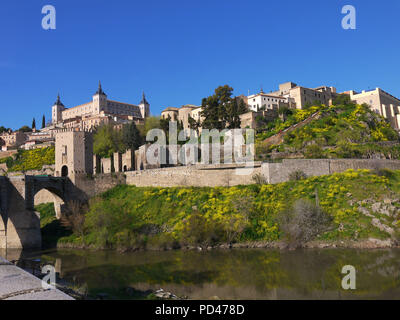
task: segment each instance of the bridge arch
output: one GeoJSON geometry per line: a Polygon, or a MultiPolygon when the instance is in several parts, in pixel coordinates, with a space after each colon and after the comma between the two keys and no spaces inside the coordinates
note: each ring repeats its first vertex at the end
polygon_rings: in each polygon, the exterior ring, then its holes
{"type": "Polygon", "coordinates": [[[41,240],[40,217],[39,213],[34,210],[36,204],[40,203],[40,196],[42,202],[53,202],[57,218],[60,218],[63,210],[66,206],[67,201],[72,198],[76,198],[82,192],[76,189],[69,179],[60,177],[42,176],[24,176],[0,177],[0,248],[37,248],[41,247],[41,240]]]}
{"type": "Polygon", "coordinates": [[[35,208],[38,205],[48,203],[53,203],[56,216],[57,219],[60,219],[65,208],[66,204],[64,198],[64,197],[58,190],[50,188],[46,188],[44,187],[36,191],[34,195],[34,204],[35,208]]]}

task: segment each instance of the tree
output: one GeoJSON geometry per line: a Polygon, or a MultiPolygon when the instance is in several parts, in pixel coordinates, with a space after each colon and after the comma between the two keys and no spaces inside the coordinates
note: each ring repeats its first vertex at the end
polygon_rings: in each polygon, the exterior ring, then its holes
{"type": "Polygon", "coordinates": [[[350,96],[347,94],[339,94],[333,101],[333,105],[348,105],[353,103],[355,102],[351,101],[350,96]]]}
{"type": "Polygon", "coordinates": [[[0,126],[0,133],[7,132],[11,129],[8,128],[5,128],[4,126],[0,126]]]}
{"type": "Polygon", "coordinates": [[[308,200],[298,199],[289,210],[282,211],[278,216],[278,220],[280,224],[280,227],[287,239],[290,246],[297,247],[302,245],[318,236],[329,229],[332,219],[327,213],[320,208],[318,203],[314,203],[308,200]]]}
{"type": "Polygon", "coordinates": [[[122,141],[125,148],[125,149],[129,149],[136,150],[143,144],[143,140],[137,127],[135,123],[131,122],[132,123],[127,124],[122,127],[122,141]]]}
{"type": "Polygon", "coordinates": [[[97,128],[96,132],[94,134],[94,139],[93,150],[95,154],[101,157],[106,158],[110,158],[114,152],[125,152],[123,141],[122,143],[122,135],[121,130],[116,130],[112,124],[106,124],[108,125],[103,125],[97,128]]]}
{"type": "Polygon", "coordinates": [[[201,124],[199,120],[196,121],[196,120],[189,115],[188,118],[188,122],[190,129],[194,130],[198,135],[199,133],[199,129],[201,126],[201,124]]]}
{"type": "Polygon", "coordinates": [[[18,131],[25,132],[30,132],[33,130],[31,128],[25,125],[26,126],[21,127],[18,131]]]}
{"type": "Polygon", "coordinates": [[[240,115],[244,113],[248,112],[247,106],[241,98],[237,97],[232,97],[233,88],[227,85],[223,85],[215,89],[215,94],[202,100],[202,110],[201,115],[204,119],[202,126],[207,129],[214,129],[222,130],[227,127],[232,129],[235,128],[240,128],[240,115]]]}
{"type": "Polygon", "coordinates": [[[235,97],[230,101],[226,104],[225,109],[226,107],[226,121],[228,124],[228,128],[231,129],[240,128],[241,124],[240,115],[245,113],[248,112],[248,108],[244,102],[241,98],[235,97]]]}
{"type": "Polygon", "coordinates": [[[41,126],[42,129],[46,127],[45,116],[43,113],[42,120],[42,128],[41,126]]]}
{"type": "Polygon", "coordinates": [[[32,129],[36,129],[36,123],[35,118],[33,118],[32,125],[32,129]]]}
{"type": "Polygon", "coordinates": [[[160,123],[160,117],[158,117],[156,116],[146,117],[144,125],[137,126],[141,134],[145,141],[145,137],[146,137],[148,132],[153,129],[159,129],[161,128],[160,123]]]}
{"type": "Polygon", "coordinates": [[[164,132],[166,135],[166,137],[168,137],[169,131],[169,124],[171,120],[171,118],[169,114],[167,118],[168,119],[160,118],[160,127],[164,132]]]}
{"type": "Polygon", "coordinates": [[[214,94],[214,95],[202,99],[202,110],[201,115],[204,119],[202,126],[207,129],[216,129],[221,130],[226,128],[226,121],[227,115],[226,110],[226,106],[231,100],[233,88],[227,85],[217,87],[214,94]]]}

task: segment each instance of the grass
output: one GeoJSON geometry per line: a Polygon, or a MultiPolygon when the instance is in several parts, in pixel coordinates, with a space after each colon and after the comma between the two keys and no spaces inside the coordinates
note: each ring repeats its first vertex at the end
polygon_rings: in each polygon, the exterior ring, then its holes
{"type": "Polygon", "coordinates": [[[389,235],[371,224],[372,218],[359,213],[360,201],[370,199],[370,204],[364,204],[374,216],[384,224],[393,227],[395,216],[387,217],[371,211],[371,203],[377,202],[383,203],[385,199],[400,199],[400,171],[388,171],[384,174],[367,170],[348,170],[346,172],[271,185],[254,185],[216,188],[196,187],[157,188],[153,187],[142,188],[125,185],[117,186],[91,201],[90,209],[86,216],[84,237],[79,237],[73,234],[63,234],[57,221],[49,217],[50,208],[45,206],[37,208],[45,213],[42,217],[44,238],[49,238],[53,241],[98,247],[119,248],[146,248],[167,246],[174,242],[184,242],[184,234],[185,223],[195,212],[199,212],[210,226],[226,223],[230,223],[232,216],[246,216],[246,228],[236,236],[236,242],[255,241],[276,241],[284,239],[276,216],[289,209],[297,199],[307,199],[315,202],[333,218],[332,229],[319,236],[320,240],[328,241],[335,240],[355,240],[371,238],[388,239],[389,235]],[[239,209],[234,204],[238,201],[248,201],[248,208],[239,209]]]}

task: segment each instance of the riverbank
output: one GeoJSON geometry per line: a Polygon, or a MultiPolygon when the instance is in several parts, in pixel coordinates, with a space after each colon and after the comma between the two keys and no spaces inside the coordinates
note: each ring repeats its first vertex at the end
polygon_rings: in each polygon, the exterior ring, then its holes
{"type": "Polygon", "coordinates": [[[41,222],[44,246],[48,247],[69,248],[113,249],[121,251],[182,249],[189,248],[230,248],[229,242],[234,247],[286,248],[289,241],[281,218],[297,210],[295,205],[300,201],[305,203],[300,210],[322,212],[329,217],[329,226],[296,246],[311,247],[384,248],[397,246],[400,212],[400,171],[381,170],[377,171],[363,170],[349,170],[343,173],[304,179],[300,174],[292,181],[275,185],[259,184],[243,186],[210,188],[188,187],[164,188],[140,188],[133,186],[118,186],[91,200],[88,207],[75,208],[70,214],[68,219],[61,222],[55,219],[52,204],[38,206],[37,210],[41,212],[41,222]]]}
{"type": "Polygon", "coordinates": [[[39,279],[4,259],[0,257],[0,300],[74,300],[73,298],[57,289],[44,289],[42,286],[42,281],[39,279]]]}
{"type": "MultiPolygon", "coordinates": [[[[204,249],[200,247],[190,246],[184,246],[176,248],[169,248],[151,247],[145,248],[115,249],[121,253],[140,251],[159,251],[180,250],[195,251],[212,250],[251,249],[270,249],[289,250],[293,249],[286,242],[280,241],[271,242],[267,241],[258,241],[254,242],[245,242],[230,244],[221,244],[204,249]]],[[[297,248],[310,249],[323,249],[327,248],[350,249],[377,249],[400,248],[399,242],[391,239],[383,240],[372,238],[367,239],[355,240],[319,241],[312,241],[304,244],[297,248]]],[[[110,248],[79,244],[69,243],[59,243],[56,248],[61,249],[97,250],[109,250],[110,248]]]]}

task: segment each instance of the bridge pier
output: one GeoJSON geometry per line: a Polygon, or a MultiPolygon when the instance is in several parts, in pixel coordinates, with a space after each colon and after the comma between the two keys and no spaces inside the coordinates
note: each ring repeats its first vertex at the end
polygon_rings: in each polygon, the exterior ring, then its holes
{"type": "Polygon", "coordinates": [[[5,227],[1,217],[0,215],[0,248],[6,248],[7,240],[5,227]]]}
{"type": "Polygon", "coordinates": [[[41,189],[46,189],[54,195],[54,201],[57,218],[60,218],[65,205],[64,201],[66,180],[62,178],[27,176],[17,176],[13,177],[0,177],[0,249],[39,248],[41,247],[40,213],[34,211],[34,202],[35,196],[41,189]]]}
{"type": "Polygon", "coordinates": [[[12,212],[12,217],[9,218],[7,225],[7,231],[6,235],[7,241],[6,246],[8,249],[29,248],[40,248],[41,246],[40,214],[32,210],[24,210],[22,211],[16,211],[12,212]]]}

